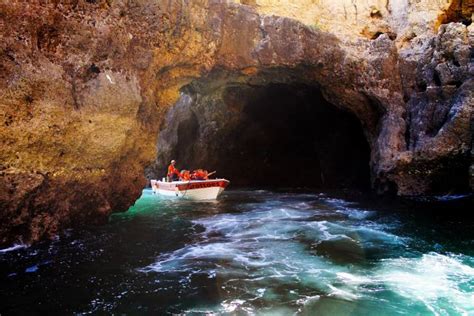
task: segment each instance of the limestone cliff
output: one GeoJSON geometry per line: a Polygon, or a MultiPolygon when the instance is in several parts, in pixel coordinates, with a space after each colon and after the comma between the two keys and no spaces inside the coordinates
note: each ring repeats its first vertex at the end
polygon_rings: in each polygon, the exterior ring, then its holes
{"type": "Polygon", "coordinates": [[[220,1],[94,0],[52,1],[0,0],[0,11],[0,143],[0,245],[19,241],[28,242],[56,234],[61,228],[93,222],[104,222],[112,211],[123,211],[138,197],[145,182],[143,170],[156,156],[156,139],[167,110],[180,99],[180,90],[194,86],[193,93],[210,94],[232,85],[301,84],[318,87],[328,102],[355,115],[360,121],[371,149],[372,187],[382,193],[392,186],[401,194],[429,194],[452,169],[467,179],[472,137],[471,131],[473,104],[473,27],[470,23],[472,7],[465,1],[419,1],[409,4],[404,1],[348,1],[220,1]]]}

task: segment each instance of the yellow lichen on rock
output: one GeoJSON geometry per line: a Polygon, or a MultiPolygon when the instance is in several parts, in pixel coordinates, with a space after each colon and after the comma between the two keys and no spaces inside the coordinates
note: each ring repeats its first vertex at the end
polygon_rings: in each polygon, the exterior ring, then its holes
{"type": "Polygon", "coordinates": [[[381,0],[356,1],[352,0],[265,0],[245,1],[233,0],[240,3],[250,5],[262,14],[288,17],[299,21],[305,24],[324,31],[328,31],[347,40],[356,40],[358,36],[371,37],[378,32],[382,33],[391,32],[395,34],[404,33],[410,30],[421,33],[427,30],[437,31],[439,24],[446,20],[446,16],[456,8],[467,14],[470,8],[466,1],[452,0],[445,1],[441,0],[422,0],[414,2],[381,0]]]}

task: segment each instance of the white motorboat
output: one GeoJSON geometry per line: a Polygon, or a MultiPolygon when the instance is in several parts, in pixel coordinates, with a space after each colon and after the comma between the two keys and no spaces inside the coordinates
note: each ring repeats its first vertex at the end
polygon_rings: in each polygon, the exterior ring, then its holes
{"type": "Polygon", "coordinates": [[[151,186],[154,193],[166,196],[183,198],[193,200],[214,200],[222,193],[229,183],[229,181],[225,179],[211,179],[207,180],[200,180],[178,181],[167,182],[156,180],[151,180],[151,186]]]}

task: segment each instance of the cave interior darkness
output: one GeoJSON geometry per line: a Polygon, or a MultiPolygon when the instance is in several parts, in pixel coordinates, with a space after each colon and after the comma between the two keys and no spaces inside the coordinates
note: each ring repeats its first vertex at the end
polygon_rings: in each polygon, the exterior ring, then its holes
{"type": "MultiPolygon", "coordinates": [[[[340,109],[326,101],[318,87],[299,84],[273,84],[254,86],[236,84],[226,86],[217,99],[207,98],[192,102],[187,111],[191,112],[186,118],[176,122],[170,121],[164,124],[165,128],[176,125],[175,141],[170,152],[160,155],[160,141],[158,141],[158,149],[157,170],[164,171],[170,159],[177,159],[179,168],[217,170],[217,176],[229,179],[233,187],[300,188],[337,189],[346,188],[366,191],[370,188],[370,149],[359,120],[351,113],[340,109]],[[214,106],[224,113],[217,118],[221,126],[214,133],[203,135],[209,122],[201,108],[209,107],[209,100],[214,100],[214,106]]],[[[163,172],[155,176],[161,177],[163,172]]]]}

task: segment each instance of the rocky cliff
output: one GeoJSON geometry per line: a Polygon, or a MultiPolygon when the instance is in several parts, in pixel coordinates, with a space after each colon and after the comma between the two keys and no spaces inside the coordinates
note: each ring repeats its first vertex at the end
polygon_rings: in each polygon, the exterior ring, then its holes
{"type": "Polygon", "coordinates": [[[185,98],[221,100],[231,86],[247,87],[277,84],[316,87],[327,102],[357,118],[370,148],[371,187],[380,192],[395,190],[399,195],[424,194],[466,186],[469,180],[474,81],[472,7],[468,1],[369,1],[241,1],[103,0],[43,1],[1,0],[0,5],[0,133],[0,243],[29,242],[56,234],[61,228],[95,222],[104,222],[112,211],[125,211],[139,195],[145,183],[144,170],[162,150],[155,144],[166,113],[185,98]]]}

